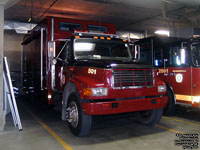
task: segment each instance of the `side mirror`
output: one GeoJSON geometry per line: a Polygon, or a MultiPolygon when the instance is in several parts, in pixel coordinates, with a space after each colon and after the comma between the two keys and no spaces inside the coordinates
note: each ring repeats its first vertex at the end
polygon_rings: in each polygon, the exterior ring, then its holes
{"type": "Polygon", "coordinates": [[[140,58],[140,46],[139,45],[135,45],[135,54],[134,58],[139,60],[140,58]]]}
{"type": "Polygon", "coordinates": [[[180,58],[181,64],[185,64],[186,62],[186,49],[185,48],[181,48],[180,51],[180,58]]]}

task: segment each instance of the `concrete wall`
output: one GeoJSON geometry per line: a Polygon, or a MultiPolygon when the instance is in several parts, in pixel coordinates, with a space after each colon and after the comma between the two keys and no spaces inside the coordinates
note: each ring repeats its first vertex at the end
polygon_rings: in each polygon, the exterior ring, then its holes
{"type": "MultiPolygon", "coordinates": [[[[4,56],[6,56],[8,61],[9,68],[11,72],[18,72],[17,74],[19,77],[21,70],[21,55],[22,47],[21,45],[23,38],[24,35],[20,34],[18,34],[14,31],[6,30],[4,30],[4,34],[3,45],[2,44],[4,56]]],[[[0,120],[0,125],[3,124],[1,125],[5,124],[5,115],[9,113],[10,111],[9,107],[8,102],[4,102],[4,106],[3,119],[2,124],[0,120]]],[[[20,78],[17,79],[20,81],[16,81],[17,83],[21,82],[20,78]]],[[[13,75],[15,74],[11,74],[11,77],[13,80],[13,75]]],[[[1,112],[1,107],[0,110],[1,112]]],[[[3,131],[3,126],[2,129],[3,131]]],[[[2,85],[1,87],[3,87],[2,85]]]]}
{"type": "Polygon", "coordinates": [[[23,39],[24,34],[18,34],[14,31],[6,30],[4,30],[4,56],[8,57],[7,58],[10,70],[10,71],[19,72],[21,71],[21,54],[22,48],[23,48],[21,44],[23,39]]]}
{"type": "Polygon", "coordinates": [[[3,75],[3,33],[4,17],[4,7],[0,5],[0,131],[3,131],[5,123],[5,117],[3,113],[3,108],[4,110],[3,106],[4,102],[3,104],[3,80],[2,75],[3,77],[2,73],[3,75]]]}
{"type": "Polygon", "coordinates": [[[194,29],[191,27],[186,27],[188,28],[176,29],[170,31],[170,36],[175,37],[187,38],[191,37],[194,33],[194,29]]]}

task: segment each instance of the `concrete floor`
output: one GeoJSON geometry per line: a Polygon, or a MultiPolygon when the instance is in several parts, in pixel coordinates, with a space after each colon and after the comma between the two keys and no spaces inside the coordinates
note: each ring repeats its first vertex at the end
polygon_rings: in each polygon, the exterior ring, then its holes
{"type": "MultiPolygon", "coordinates": [[[[159,125],[151,127],[142,125],[138,123],[132,118],[123,118],[120,116],[114,116],[118,119],[111,119],[112,117],[101,118],[93,124],[93,128],[90,135],[87,137],[76,137],[71,134],[65,122],[61,121],[59,113],[43,105],[38,105],[25,102],[29,100],[27,99],[24,100],[18,99],[23,102],[18,103],[19,110],[22,123],[23,127],[23,131],[19,131],[13,125],[11,114],[7,116],[7,120],[5,130],[4,132],[0,132],[0,150],[70,150],[117,150],[179,150],[184,149],[180,146],[175,146],[174,141],[178,139],[176,136],[177,133],[191,133],[200,134],[200,111],[189,111],[182,107],[179,106],[175,117],[163,117],[159,125]]],[[[200,141],[198,144],[200,145],[200,141]]]]}

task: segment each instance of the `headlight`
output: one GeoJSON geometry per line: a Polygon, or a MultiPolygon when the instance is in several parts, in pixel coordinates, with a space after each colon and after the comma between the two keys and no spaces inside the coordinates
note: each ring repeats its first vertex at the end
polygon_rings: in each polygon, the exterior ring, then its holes
{"type": "Polygon", "coordinates": [[[158,85],[158,92],[166,92],[166,85],[158,85]]]}
{"type": "Polygon", "coordinates": [[[86,96],[107,96],[107,88],[84,88],[83,94],[86,96]]]}

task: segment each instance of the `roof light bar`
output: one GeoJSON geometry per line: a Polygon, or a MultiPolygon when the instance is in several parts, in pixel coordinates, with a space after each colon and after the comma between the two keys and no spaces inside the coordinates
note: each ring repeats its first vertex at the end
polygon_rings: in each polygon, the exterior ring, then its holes
{"type": "Polygon", "coordinates": [[[119,38],[119,36],[114,34],[104,34],[100,33],[86,32],[74,32],[74,35],[78,35],[77,34],[80,36],[87,35],[94,36],[98,36],[109,37],[114,38],[112,37],[119,38]]]}

